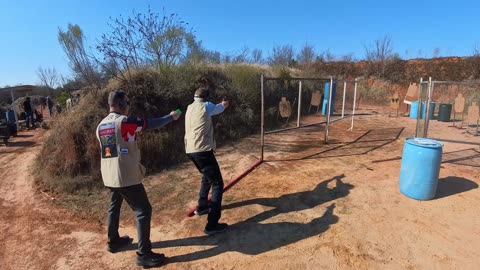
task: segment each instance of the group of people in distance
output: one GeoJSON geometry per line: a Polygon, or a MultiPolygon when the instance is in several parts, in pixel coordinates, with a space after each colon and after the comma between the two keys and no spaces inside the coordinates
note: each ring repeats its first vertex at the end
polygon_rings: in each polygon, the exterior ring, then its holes
{"type": "MultiPolygon", "coordinates": [[[[146,169],[140,164],[140,152],[137,142],[137,133],[146,130],[160,128],[180,118],[182,112],[178,110],[159,118],[148,118],[144,119],[129,115],[130,101],[125,91],[116,90],[109,93],[108,101],[110,113],[101,121],[96,130],[96,134],[101,150],[101,173],[104,185],[110,190],[110,202],[107,213],[107,250],[113,253],[117,252],[130,245],[133,239],[128,236],[120,237],[118,230],[119,226],[120,208],[124,199],[134,212],[136,219],[138,239],[138,246],[136,260],[137,266],[152,267],[161,265],[165,259],[165,255],[153,252],[150,237],[150,228],[152,209],[142,182],[146,169]]],[[[215,142],[213,132],[212,116],[222,113],[229,106],[229,102],[225,99],[217,105],[208,101],[209,89],[201,87],[195,91],[194,100],[188,107],[185,114],[185,150],[188,157],[202,175],[198,204],[195,215],[204,215],[208,214],[207,223],[203,231],[209,235],[225,231],[229,225],[220,222],[222,197],[224,182],[215,155],[215,142]],[[208,199],[208,195],[211,188],[212,196],[210,203],[208,199]]]]}
{"type": "MultiPolygon", "coordinates": [[[[27,96],[23,102],[22,107],[25,115],[26,125],[27,129],[33,129],[36,127],[35,123],[39,123],[43,121],[43,115],[35,107],[32,103],[31,97],[27,96]]],[[[63,109],[61,103],[55,103],[52,98],[48,96],[42,100],[40,106],[48,108],[49,116],[53,117],[62,113],[63,109]]],[[[73,104],[78,104],[81,95],[77,94],[76,96],[68,99],[66,103],[70,102],[70,109],[75,105],[73,104]]]]}

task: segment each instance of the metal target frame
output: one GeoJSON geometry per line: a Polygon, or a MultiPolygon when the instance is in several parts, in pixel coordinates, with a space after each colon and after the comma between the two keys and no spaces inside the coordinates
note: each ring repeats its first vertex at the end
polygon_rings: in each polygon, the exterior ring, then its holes
{"type": "MultiPolygon", "coordinates": [[[[435,90],[435,84],[440,85],[440,84],[449,85],[456,85],[471,86],[480,88],[480,82],[470,82],[448,81],[436,81],[429,77],[428,81],[424,81],[422,77],[420,80],[419,89],[419,103],[418,108],[416,128],[415,137],[419,137],[428,138],[428,132],[429,126],[432,97],[435,90]],[[422,117],[422,86],[427,85],[426,101],[426,111],[424,119],[420,118],[422,117]],[[423,119],[423,132],[420,131],[423,119]]],[[[430,138],[440,141],[456,143],[476,145],[480,145],[480,143],[464,141],[453,140],[444,138],[430,138]]],[[[477,129],[478,127],[478,121],[477,123],[477,129]]]]}
{"type": "Polygon", "coordinates": [[[289,78],[267,77],[262,74],[260,78],[261,84],[260,90],[261,96],[261,126],[260,128],[261,156],[260,160],[264,161],[264,155],[265,135],[279,132],[313,126],[316,125],[325,124],[325,130],[324,143],[328,145],[329,129],[329,125],[334,122],[350,117],[352,118],[351,125],[349,131],[353,131],[354,120],[356,105],[358,77],[354,81],[342,80],[336,80],[333,76],[322,78],[295,77],[289,78]],[[299,81],[297,120],[296,126],[265,132],[265,97],[264,93],[265,88],[264,84],[268,81],[277,81],[280,80],[299,81]],[[302,98],[302,81],[310,81],[329,82],[329,88],[327,102],[326,117],[326,121],[304,125],[300,125],[302,98]],[[342,113],[340,117],[331,121],[331,111],[333,83],[340,82],[344,82],[342,105],[342,113]],[[354,83],[354,92],[352,113],[345,116],[345,103],[347,83],[354,83]]]}

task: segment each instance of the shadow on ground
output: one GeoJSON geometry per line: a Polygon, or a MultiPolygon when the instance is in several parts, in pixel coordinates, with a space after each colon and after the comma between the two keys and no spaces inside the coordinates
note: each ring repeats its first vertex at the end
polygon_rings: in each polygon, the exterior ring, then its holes
{"type": "Polygon", "coordinates": [[[291,221],[292,222],[260,223],[278,215],[312,208],[348,195],[354,186],[343,182],[344,174],[321,182],[312,190],[288,194],[275,198],[259,198],[225,205],[223,209],[232,209],[253,204],[258,204],[273,208],[238,223],[231,225],[226,232],[219,235],[194,237],[152,243],[154,248],[176,247],[183,246],[214,246],[207,249],[168,258],[166,263],[184,262],[193,261],[211,257],[227,252],[234,251],[244,254],[255,255],[270,251],[295,242],[320,234],[328,230],[331,224],[337,223],[339,219],[334,213],[335,203],[330,204],[322,215],[309,221],[308,223],[291,221]],[[328,188],[327,185],[334,180],[336,184],[335,188],[328,188]]]}
{"type": "Polygon", "coordinates": [[[474,167],[479,167],[480,169],[480,152],[474,148],[470,148],[470,149],[448,152],[449,153],[444,153],[442,157],[442,163],[449,163],[459,165],[469,166],[474,167]]]}
{"type": "Polygon", "coordinates": [[[439,199],[461,193],[466,192],[473,189],[478,189],[479,185],[473,181],[465,178],[449,176],[449,177],[439,179],[437,189],[436,195],[435,199],[439,199]]]}
{"type": "MultiPolygon", "coordinates": [[[[266,162],[285,161],[294,161],[310,159],[353,156],[358,155],[363,155],[387,145],[397,140],[403,132],[404,128],[387,128],[381,129],[370,130],[366,132],[353,141],[337,145],[324,150],[321,150],[315,153],[295,158],[285,159],[272,159],[266,160],[266,162]]],[[[287,143],[291,145],[298,145],[299,142],[284,142],[280,141],[275,144],[283,144],[287,143]]],[[[308,146],[302,145],[303,148],[308,149],[308,146]]],[[[275,149],[275,146],[271,147],[275,149]]]]}

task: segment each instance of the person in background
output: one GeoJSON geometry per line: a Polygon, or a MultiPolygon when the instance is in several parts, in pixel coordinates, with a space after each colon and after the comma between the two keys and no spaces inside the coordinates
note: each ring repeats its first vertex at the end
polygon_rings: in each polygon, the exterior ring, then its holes
{"type": "Polygon", "coordinates": [[[53,113],[54,103],[49,96],[47,96],[46,101],[49,111],[50,118],[51,117],[53,117],[53,113]]]}
{"type": "Polygon", "coordinates": [[[56,116],[57,115],[61,114],[62,110],[62,108],[61,104],[57,103],[55,107],[56,109],[55,108],[56,112],[56,116]]]}
{"type": "Polygon", "coordinates": [[[34,114],[32,106],[30,97],[26,97],[24,102],[23,103],[23,108],[25,112],[26,121],[26,125],[28,129],[32,128],[33,130],[35,127],[35,125],[34,114]],[[31,128],[30,126],[31,123],[31,128]]]}
{"type": "Polygon", "coordinates": [[[209,95],[209,90],[205,88],[200,88],[195,91],[194,102],[188,106],[185,117],[185,147],[187,156],[191,160],[202,175],[201,185],[199,194],[198,205],[195,211],[195,215],[201,215],[208,214],[207,223],[203,232],[209,235],[225,231],[228,226],[226,223],[218,223],[221,216],[221,208],[222,196],[224,184],[220,169],[214,154],[216,148],[213,131],[212,116],[222,113],[229,103],[225,100],[218,104],[214,104],[206,100],[209,95]],[[211,202],[208,204],[208,195],[211,188],[212,194],[211,202]]]}
{"type": "Polygon", "coordinates": [[[43,122],[43,117],[41,113],[36,109],[34,109],[34,112],[35,120],[38,124],[39,123],[43,122]]]}
{"type": "Polygon", "coordinates": [[[134,212],[136,219],[138,239],[138,247],[136,259],[136,265],[150,267],[160,266],[164,261],[165,255],[153,252],[150,237],[150,227],[152,208],[141,180],[145,173],[145,168],[140,162],[140,152],[137,142],[137,133],[144,130],[159,128],[179,118],[181,113],[173,111],[164,117],[143,119],[138,117],[128,116],[130,103],[129,99],[124,91],[116,90],[109,94],[108,101],[110,113],[100,122],[95,133],[100,144],[101,154],[101,172],[104,185],[110,190],[110,202],[107,221],[108,233],[108,251],[114,253],[129,245],[132,239],[128,236],[120,237],[118,232],[119,226],[120,210],[124,199],[134,212]]]}

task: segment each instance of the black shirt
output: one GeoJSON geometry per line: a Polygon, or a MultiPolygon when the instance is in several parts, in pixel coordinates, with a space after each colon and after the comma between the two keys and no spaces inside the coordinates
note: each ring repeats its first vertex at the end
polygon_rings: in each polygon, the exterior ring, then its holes
{"type": "Polygon", "coordinates": [[[31,102],[29,100],[25,100],[23,103],[23,105],[25,112],[30,112],[32,111],[31,102]]]}

